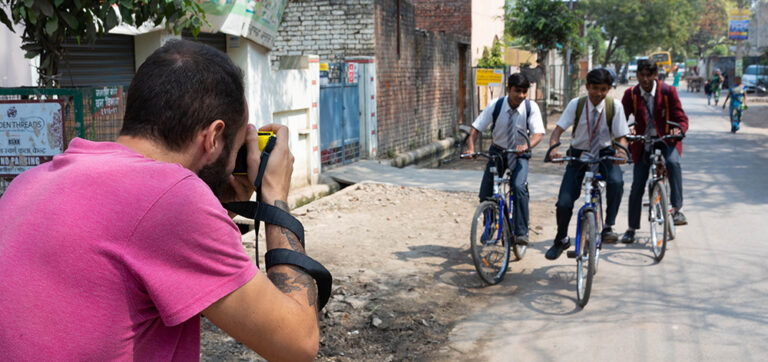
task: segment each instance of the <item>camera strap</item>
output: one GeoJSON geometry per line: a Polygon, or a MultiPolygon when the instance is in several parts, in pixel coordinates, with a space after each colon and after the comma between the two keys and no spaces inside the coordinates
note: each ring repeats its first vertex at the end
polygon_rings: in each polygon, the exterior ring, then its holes
{"type": "MultiPolygon", "coordinates": [[[[270,224],[282,227],[294,233],[303,247],[305,246],[304,231],[303,225],[289,213],[275,206],[261,202],[244,201],[240,202],[223,203],[224,208],[239,215],[254,220],[255,235],[258,236],[261,221],[270,224]]],[[[266,270],[275,265],[284,264],[291,265],[301,268],[316,281],[318,293],[318,310],[322,309],[328,302],[332,288],[332,275],[323,265],[306,255],[292,250],[279,248],[270,250],[265,255],[266,270]]],[[[261,191],[262,181],[270,153],[274,149],[276,137],[272,136],[269,140],[261,154],[259,169],[254,184],[256,191],[256,200],[261,200],[261,191]]],[[[258,239],[255,243],[255,259],[258,267],[258,239]]]]}

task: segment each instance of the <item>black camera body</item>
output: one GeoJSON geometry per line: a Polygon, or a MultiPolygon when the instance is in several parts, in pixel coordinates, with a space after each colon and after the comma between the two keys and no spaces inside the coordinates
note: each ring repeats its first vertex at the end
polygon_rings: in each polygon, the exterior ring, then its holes
{"type": "MultiPolygon", "coordinates": [[[[235,164],[235,167],[232,173],[234,175],[247,175],[248,170],[247,161],[247,147],[245,143],[238,151],[235,164]]],[[[260,151],[263,151],[270,138],[274,136],[273,132],[263,131],[259,131],[258,135],[259,139],[259,147],[260,151]]]]}

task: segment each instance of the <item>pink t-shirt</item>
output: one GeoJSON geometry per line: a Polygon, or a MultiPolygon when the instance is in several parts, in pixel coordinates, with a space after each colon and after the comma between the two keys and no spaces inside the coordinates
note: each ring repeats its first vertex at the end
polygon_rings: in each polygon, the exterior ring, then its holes
{"type": "Polygon", "coordinates": [[[0,354],[6,360],[199,360],[201,311],[249,281],[258,271],[245,252],[237,228],[205,183],[192,172],[178,165],[148,159],[117,143],[97,143],[75,138],[66,151],[49,162],[19,175],[0,199],[0,354]]]}

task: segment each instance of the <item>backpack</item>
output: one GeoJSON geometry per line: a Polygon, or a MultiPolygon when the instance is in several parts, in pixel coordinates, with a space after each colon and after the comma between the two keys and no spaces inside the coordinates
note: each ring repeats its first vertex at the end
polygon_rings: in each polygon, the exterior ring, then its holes
{"type": "MultiPolygon", "coordinates": [[[[495,103],[494,108],[492,115],[493,119],[491,130],[491,135],[495,127],[496,121],[501,111],[503,104],[507,97],[502,97],[495,103]]],[[[526,129],[528,129],[528,123],[531,113],[531,109],[530,102],[527,98],[524,101],[526,112],[526,129]]]]}
{"type": "MultiPolygon", "coordinates": [[[[609,132],[613,138],[612,127],[612,121],[615,114],[614,101],[612,97],[606,97],[605,101],[606,119],[609,131],[609,132]]],[[[588,97],[584,96],[579,98],[577,105],[576,114],[573,126],[572,133],[572,137],[576,137],[575,136],[576,129],[580,120],[580,117],[585,107],[586,102],[588,97]]]]}

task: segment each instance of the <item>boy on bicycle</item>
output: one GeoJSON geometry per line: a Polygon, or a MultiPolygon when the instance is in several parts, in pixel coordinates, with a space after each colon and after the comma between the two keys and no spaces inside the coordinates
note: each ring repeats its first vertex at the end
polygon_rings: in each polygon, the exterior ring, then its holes
{"type": "Polygon", "coordinates": [[[734,133],[739,130],[742,117],[742,112],[747,106],[746,102],[747,100],[746,87],[742,83],[742,78],[739,76],[735,76],[735,85],[729,89],[729,91],[724,101],[722,108],[724,109],[730,97],[729,117],[731,122],[731,132],[734,133]]]}
{"type": "MultiPolygon", "coordinates": [[[[626,90],[622,102],[627,117],[634,114],[635,124],[633,132],[652,136],[677,135],[681,134],[681,130],[666,124],[670,121],[680,124],[685,132],[688,127],[688,118],[683,110],[675,88],[664,83],[656,80],[657,66],[654,62],[640,60],[637,66],[637,74],[639,85],[626,90]]],[[[654,151],[645,148],[643,144],[633,143],[630,147],[634,163],[633,174],[633,180],[629,200],[628,221],[629,227],[621,239],[621,243],[633,243],[635,239],[635,231],[639,229],[641,212],[642,200],[650,168],[649,158],[646,153],[654,151]]],[[[682,142],[673,139],[662,150],[666,163],[670,185],[670,197],[671,205],[674,209],[672,216],[675,225],[686,225],[687,221],[681,210],[683,201],[682,192],[682,173],[680,165],[680,161],[682,150],[682,142]]]]}
{"type": "MultiPolygon", "coordinates": [[[[568,103],[550,138],[550,147],[558,143],[563,132],[573,125],[573,137],[569,154],[578,158],[584,151],[599,156],[615,153],[617,157],[627,157],[622,150],[615,150],[612,146],[614,141],[626,147],[626,136],[629,131],[622,105],[619,101],[606,96],[612,87],[612,76],[606,69],[594,69],[588,73],[586,88],[589,96],[575,98],[568,103]]],[[[579,197],[586,169],[583,164],[576,162],[569,162],[562,180],[556,207],[557,233],[553,244],[545,255],[547,259],[554,260],[570,247],[570,241],[567,234],[575,200],[579,197]]],[[[612,161],[600,162],[599,169],[607,184],[607,202],[605,226],[601,233],[602,243],[616,242],[618,236],[612,229],[617,215],[623,192],[623,178],[621,168],[612,161]]],[[[550,152],[550,158],[555,159],[563,157],[555,146],[550,152]]]]}
{"type": "MultiPolygon", "coordinates": [[[[528,159],[509,157],[503,151],[507,149],[515,149],[520,152],[528,150],[528,146],[524,138],[517,132],[522,129],[530,134],[530,148],[535,147],[541,140],[545,131],[540,110],[536,103],[526,99],[530,83],[520,72],[508,76],[507,89],[507,96],[496,99],[490,102],[473,123],[467,143],[467,149],[465,153],[474,154],[474,143],[479,133],[491,129],[492,135],[492,143],[489,150],[490,154],[500,155],[503,160],[503,167],[511,167],[511,188],[514,196],[513,217],[515,236],[518,242],[524,244],[528,242],[529,205],[529,196],[526,183],[529,166],[528,159]]],[[[479,195],[480,203],[493,194],[493,176],[489,168],[493,166],[493,160],[488,160],[480,187],[479,195]]],[[[501,174],[506,170],[503,168],[497,171],[501,174]]]]}

